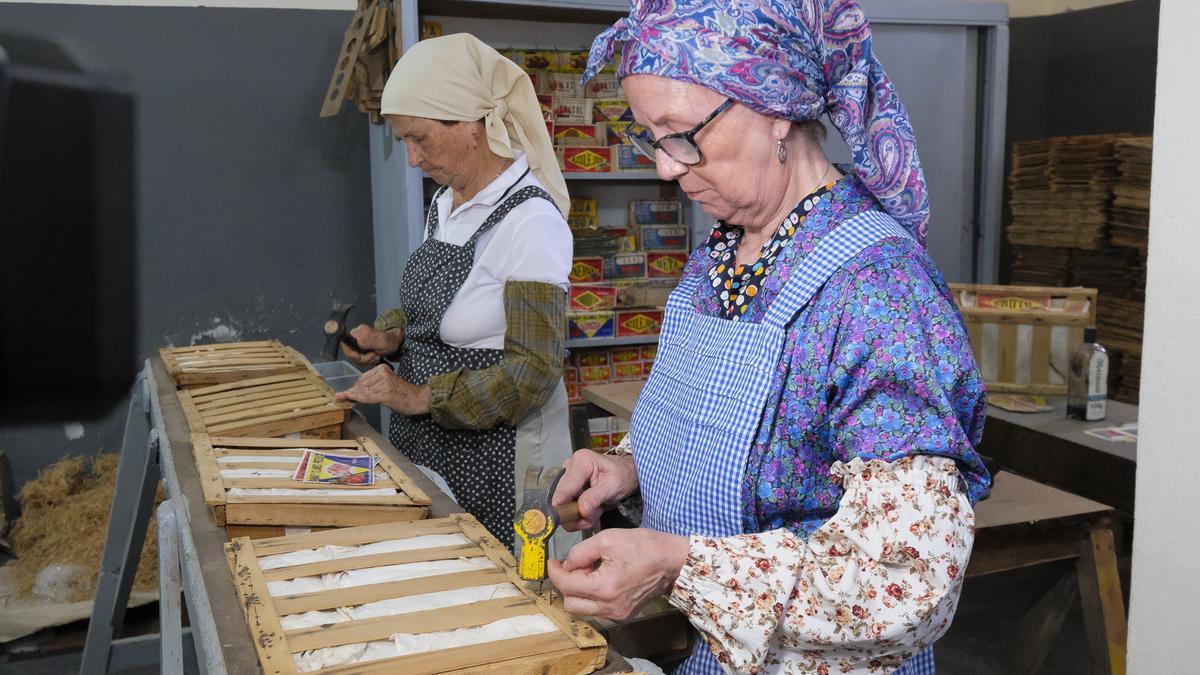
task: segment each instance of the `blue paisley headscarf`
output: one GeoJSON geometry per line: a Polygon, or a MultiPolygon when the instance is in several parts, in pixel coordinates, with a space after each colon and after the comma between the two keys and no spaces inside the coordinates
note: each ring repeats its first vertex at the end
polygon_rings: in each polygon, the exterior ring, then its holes
{"type": "Polygon", "coordinates": [[[631,0],[632,12],[599,35],[593,43],[584,80],[590,79],[612,58],[615,42],[624,43],[617,75],[650,74],[702,85],[769,116],[802,121],[818,119],[826,112],[852,152],[855,173],[886,210],[924,244],[929,217],[928,195],[912,129],[905,108],[873,52],[871,26],[856,0],[631,0]]]}

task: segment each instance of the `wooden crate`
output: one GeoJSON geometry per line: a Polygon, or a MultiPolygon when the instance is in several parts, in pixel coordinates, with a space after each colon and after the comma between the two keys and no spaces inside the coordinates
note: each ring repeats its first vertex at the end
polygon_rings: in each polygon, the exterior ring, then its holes
{"type": "Polygon", "coordinates": [[[193,433],[207,433],[214,436],[279,437],[295,434],[311,438],[341,438],[341,427],[351,413],[352,403],[336,401],[332,389],[313,371],[296,372],[179,391],[180,403],[193,433]]]}
{"type": "Polygon", "coordinates": [[[311,366],[305,358],[297,352],[275,340],[202,345],[159,350],[165,367],[179,388],[186,388],[226,383],[287,373],[311,370],[311,366]]]}
{"type": "Polygon", "coordinates": [[[282,527],[342,527],[424,519],[428,513],[430,499],[371,439],[364,437],[345,440],[311,440],[223,437],[194,434],[192,438],[193,451],[205,497],[219,526],[228,527],[230,536],[246,535],[255,538],[284,535],[282,527]],[[369,455],[376,458],[375,483],[370,486],[358,486],[303,483],[287,477],[222,477],[222,470],[247,469],[275,469],[290,472],[296,468],[305,448],[345,455],[369,455]],[[341,495],[260,495],[228,494],[236,488],[279,488],[307,490],[318,489],[338,491],[341,495]],[[362,495],[363,490],[391,488],[399,492],[394,495],[362,495]]]}
{"type": "Polygon", "coordinates": [[[1062,395],[1066,393],[1069,356],[1082,341],[1085,327],[1096,325],[1096,289],[1078,288],[950,284],[965,321],[974,353],[989,392],[1062,395]]]}
{"type": "MultiPolygon", "coordinates": [[[[537,673],[587,673],[604,666],[607,648],[604,639],[589,625],[571,618],[548,600],[526,589],[516,576],[514,561],[509,551],[468,514],[456,514],[451,517],[398,524],[373,525],[257,541],[241,538],[226,544],[226,552],[264,673],[300,673],[292,655],[321,649],[373,641],[390,641],[395,634],[428,635],[425,639],[444,640],[443,632],[488,625],[499,620],[541,616],[550,621],[549,632],[459,646],[446,646],[419,653],[380,656],[377,660],[320,669],[320,673],[427,673],[440,672],[537,673]],[[508,596],[418,611],[286,629],[282,626],[307,612],[348,608],[383,601],[428,594],[491,586],[500,583],[508,596]],[[436,561],[474,569],[389,581],[372,581],[353,587],[292,593],[292,589],[276,587],[274,596],[269,584],[318,575],[381,568],[397,579],[405,576],[397,566],[436,561]],[[264,569],[264,557],[330,546],[356,546],[429,535],[461,535],[461,543],[337,558],[264,569]]],[[[503,594],[485,590],[480,597],[495,597],[503,594]]]]}

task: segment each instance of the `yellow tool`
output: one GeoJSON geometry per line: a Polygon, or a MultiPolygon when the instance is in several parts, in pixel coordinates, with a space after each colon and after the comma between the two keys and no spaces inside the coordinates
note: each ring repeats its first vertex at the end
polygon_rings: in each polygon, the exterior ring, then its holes
{"type": "Polygon", "coordinates": [[[562,522],[572,522],[580,519],[578,504],[573,502],[555,508],[551,503],[556,487],[564,472],[563,467],[548,467],[532,466],[527,469],[525,476],[523,501],[514,519],[514,529],[520,541],[518,576],[524,580],[537,582],[539,594],[546,575],[547,542],[562,522]]]}

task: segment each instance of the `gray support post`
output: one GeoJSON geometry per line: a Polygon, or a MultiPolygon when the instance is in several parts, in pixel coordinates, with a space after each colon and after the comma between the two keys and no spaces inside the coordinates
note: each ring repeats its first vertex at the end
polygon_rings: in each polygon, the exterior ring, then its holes
{"type": "Polygon", "coordinates": [[[81,664],[81,674],[88,675],[104,673],[108,665],[113,637],[122,624],[131,588],[145,538],[158,481],[157,432],[152,430],[149,423],[149,400],[143,371],[135,382],[127,416],[109,523],[93,608],[81,664]]]}
{"type": "Polygon", "coordinates": [[[181,605],[181,572],[179,550],[178,525],[172,500],[165,500],[156,511],[159,570],[160,662],[162,674],[182,675],[184,662],[181,605]]]}
{"type": "Polygon", "coordinates": [[[997,25],[981,31],[981,36],[985,41],[981,71],[981,132],[978,156],[978,181],[975,283],[998,284],[1002,235],[1002,211],[1006,132],[1006,116],[1009,51],[1009,29],[1007,25],[997,25]]]}

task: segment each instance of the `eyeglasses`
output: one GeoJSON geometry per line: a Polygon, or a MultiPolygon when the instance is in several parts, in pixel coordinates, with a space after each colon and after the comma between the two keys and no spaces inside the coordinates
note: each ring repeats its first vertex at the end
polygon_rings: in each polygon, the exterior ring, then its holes
{"type": "Polygon", "coordinates": [[[635,148],[650,159],[655,160],[657,150],[661,150],[677,162],[690,166],[699,164],[704,157],[694,139],[700,130],[733,104],[734,100],[730,97],[698,124],[688,131],[670,134],[655,140],[645,128],[631,126],[624,132],[635,148]]]}

